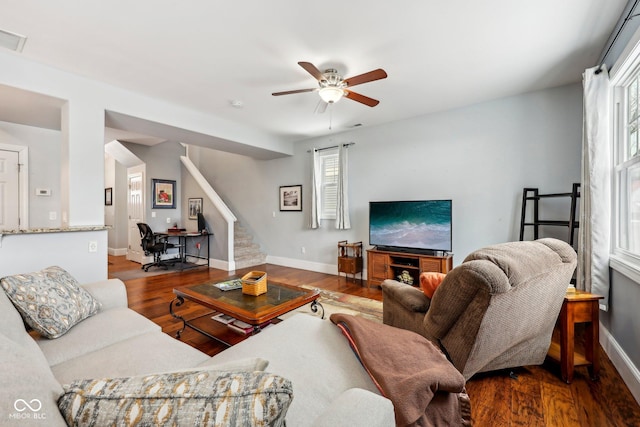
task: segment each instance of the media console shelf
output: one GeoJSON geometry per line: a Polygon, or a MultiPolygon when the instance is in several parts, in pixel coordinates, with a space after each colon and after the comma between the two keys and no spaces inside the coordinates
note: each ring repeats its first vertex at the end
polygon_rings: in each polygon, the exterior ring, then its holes
{"type": "Polygon", "coordinates": [[[369,249],[367,252],[367,284],[369,288],[373,285],[378,287],[385,279],[391,279],[398,280],[398,276],[402,275],[404,271],[411,277],[410,281],[413,286],[419,286],[419,275],[423,272],[434,272],[447,273],[452,269],[453,263],[453,255],[450,254],[441,256],[420,254],[415,253],[386,251],[375,249],[369,249]]]}

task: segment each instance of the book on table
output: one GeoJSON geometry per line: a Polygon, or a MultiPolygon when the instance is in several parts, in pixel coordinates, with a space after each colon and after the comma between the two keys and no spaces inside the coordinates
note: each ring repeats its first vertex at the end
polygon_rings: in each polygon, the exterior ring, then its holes
{"type": "Polygon", "coordinates": [[[226,314],[222,313],[218,313],[211,317],[211,318],[219,322],[227,325],[232,322],[236,320],[235,318],[226,314]]]}
{"type": "Polygon", "coordinates": [[[233,321],[227,324],[227,328],[228,327],[235,332],[241,333],[246,335],[251,333],[255,330],[255,326],[239,320],[238,319],[234,319],[233,321]]]}
{"type": "Polygon", "coordinates": [[[214,286],[223,291],[233,290],[242,288],[242,280],[238,279],[232,279],[234,280],[230,280],[214,284],[214,286]]]}

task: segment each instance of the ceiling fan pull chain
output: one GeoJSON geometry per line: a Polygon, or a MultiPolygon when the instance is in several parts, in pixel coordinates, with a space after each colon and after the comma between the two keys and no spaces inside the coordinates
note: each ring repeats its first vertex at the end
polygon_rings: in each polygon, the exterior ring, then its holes
{"type": "Polygon", "coordinates": [[[329,122],[329,130],[332,130],[332,113],[333,107],[332,109],[332,104],[329,104],[329,122]]]}

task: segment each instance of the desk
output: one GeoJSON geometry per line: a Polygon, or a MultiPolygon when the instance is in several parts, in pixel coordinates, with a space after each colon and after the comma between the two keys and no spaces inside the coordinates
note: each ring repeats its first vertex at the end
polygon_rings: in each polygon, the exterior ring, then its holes
{"type": "Polygon", "coordinates": [[[591,380],[598,380],[599,370],[599,300],[604,297],[583,291],[567,292],[564,299],[560,315],[560,343],[552,342],[548,355],[552,360],[560,362],[562,379],[567,383],[572,383],[574,372],[574,366],[588,365],[591,380]],[[574,352],[575,338],[575,323],[586,323],[585,340],[585,355],[574,352]]]}
{"type": "Polygon", "coordinates": [[[178,231],[168,230],[166,234],[169,238],[177,238],[178,242],[177,246],[179,250],[180,269],[191,268],[205,265],[209,268],[210,258],[210,238],[213,234],[205,232],[204,233],[185,231],[178,231]],[[203,243],[206,243],[206,257],[201,253],[203,243]],[[189,259],[195,259],[196,263],[189,265],[188,262],[189,259]],[[206,264],[196,262],[199,260],[206,260],[206,264]]]}

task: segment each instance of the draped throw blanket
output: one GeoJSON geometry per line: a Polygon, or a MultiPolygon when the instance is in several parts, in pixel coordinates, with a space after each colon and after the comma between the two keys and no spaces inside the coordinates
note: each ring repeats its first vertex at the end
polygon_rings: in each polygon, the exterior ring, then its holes
{"type": "Polygon", "coordinates": [[[609,78],[606,66],[586,69],[583,76],[584,98],[583,138],[582,183],[581,190],[578,247],[578,260],[577,287],[592,293],[604,296],[600,304],[601,309],[607,311],[609,302],[609,274],[611,193],[611,147],[609,125],[610,118],[609,109],[610,97],[609,78]]]}
{"type": "Polygon", "coordinates": [[[465,390],[465,380],[461,373],[449,362],[441,351],[427,339],[416,333],[382,324],[363,318],[340,313],[330,315],[331,321],[339,327],[349,342],[354,352],[382,394],[391,400],[395,408],[396,426],[471,426],[471,408],[469,398],[465,390]]]}

